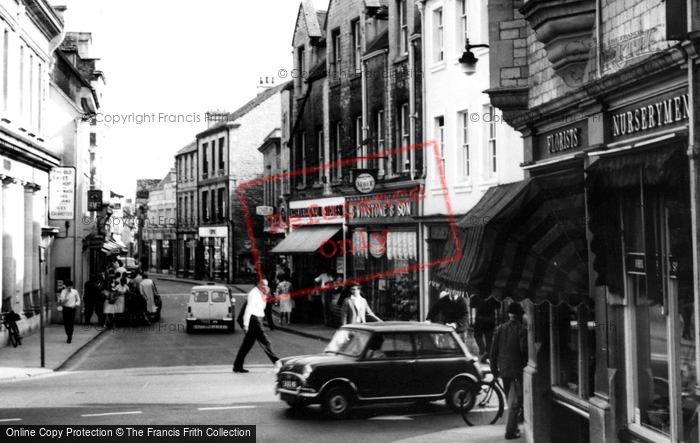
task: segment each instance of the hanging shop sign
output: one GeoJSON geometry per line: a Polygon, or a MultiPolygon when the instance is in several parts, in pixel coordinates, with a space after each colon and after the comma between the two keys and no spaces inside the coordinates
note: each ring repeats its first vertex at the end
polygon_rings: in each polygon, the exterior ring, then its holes
{"type": "Polygon", "coordinates": [[[199,227],[199,238],[216,237],[228,237],[228,226],[212,226],[210,227],[199,227]]]}
{"type": "Polygon", "coordinates": [[[613,140],[617,141],[639,136],[684,125],[689,117],[689,107],[688,94],[679,94],[675,92],[642,102],[629,107],[619,109],[611,112],[610,117],[610,126],[613,140]]]}
{"type": "Polygon", "coordinates": [[[372,192],[375,188],[377,179],[378,169],[352,169],[353,184],[356,191],[362,194],[367,194],[372,192]]]}
{"type": "Polygon", "coordinates": [[[75,217],[75,203],[76,173],[75,167],[53,167],[49,174],[49,190],[48,194],[49,206],[49,220],[73,220],[75,217]]]}
{"type": "Polygon", "coordinates": [[[103,207],[102,195],[102,190],[88,190],[87,203],[87,207],[88,211],[93,212],[101,211],[103,207]]]}

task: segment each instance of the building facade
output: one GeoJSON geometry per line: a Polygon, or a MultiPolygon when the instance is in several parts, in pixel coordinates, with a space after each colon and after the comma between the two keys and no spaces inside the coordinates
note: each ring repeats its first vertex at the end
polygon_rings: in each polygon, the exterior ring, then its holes
{"type": "Polygon", "coordinates": [[[143,240],[145,249],[143,253],[148,253],[149,272],[154,272],[166,274],[175,274],[175,267],[177,215],[177,203],[176,194],[177,172],[173,167],[166,176],[154,188],[150,189],[147,202],[148,214],[145,220],[143,240]]]}
{"type": "Polygon", "coordinates": [[[193,141],[178,151],[175,157],[177,172],[177,221],[176,225],[177,235],[177,277],[191,278],[195,277],[195,272],[198,268],[197,263],[197,246],[198,240],[197,217],[198,200],[197,183],[197,156],[196,141],[193,141]]]}
{"type": "MultiPolygon", "coordinates": [[[[39,326],[38,315],[41,306],[39,276],[52,266],[50,262],[40,263],[40,247],[44,247],[45,257],[50,257],[50,249],[55,231],[49,227],[48,215],[44,205],[48,192],[51,169],[61,164],[61,157],[50,150],[47,141],[50,135],[47,125],[47,92],[49,88],[51,59],[64,37],[61,11],[54,10],[46,1],[7,1],[0,2],[1,31],[3,40],[3,67],[0,79],[0,146],[0,176],[2,180],[0,226],[1,232],[2,269],[0,280],[2,291],[2,310],[12,310],[21,316],[18,326],[22,335],[39,326]]],[[[47,301],[53,293],[53,285],[46,285],[42,288],[47,301]]],[[[0,335],[0,339],[6,336],[4,330],[0,335]]]]}
{"type": "Polygon", "coordinates": [[[560,284],[561,291],[533,293],[525,304],[531,327],[529,363],[525,370],[525,432],[528,441],[698,442],[697,342],[698,320],[698,205],[697,100],[698,5],[694,2],[666,1],[554,2],[503,0],[489,3],[489,25],[491,41],[491,103],[502,111],[506,122],[523,135],[525,177],[560,205],[548,212],[567,235],[558,247],[561,257],[551,256],[549,264],[567,271],[567,283],[560,284]]]}

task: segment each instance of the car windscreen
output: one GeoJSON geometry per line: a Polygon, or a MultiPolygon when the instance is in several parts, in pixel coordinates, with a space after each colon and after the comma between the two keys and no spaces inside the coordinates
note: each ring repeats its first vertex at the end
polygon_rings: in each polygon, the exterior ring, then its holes
{"type": "Polygon", "coordinates": [[[227,301],[228,299],[228,294],[227,292],[217,291],[213,291],[212,294],[212,302],[217,303],[223,303],[227,301]]]}
{"type": "Polygon", "coordinates": [[[194,302],[208,302],[208,292],[206,291],[197,291],[193,293],[194,297],[194,302]]]}
{"type": "Polygon", "coordinates": [[[372,332],[349,329],[341,329],[336,332],[331,341],[324,351],[327,353],[333,353],[346,355],[355,357],[360,355],[365,348],[372,334],[372,332]]]}

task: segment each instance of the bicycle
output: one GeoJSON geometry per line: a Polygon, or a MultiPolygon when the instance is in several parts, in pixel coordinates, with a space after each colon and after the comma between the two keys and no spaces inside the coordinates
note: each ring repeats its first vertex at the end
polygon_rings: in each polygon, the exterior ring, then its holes
{"type": "Polygon", "coordinates": [[[15,348],[19,345],[21,345],[21,339],[18,327],[15,321],[20,317],[13,311],[7,311],[2,313],[2,320],[4,328],[8,331],[10,342],[15,348]]]}
{"type": "Polygon", "coordinates": [[[496,423],[504,414],[505,407],[504,396],[504,390],[497,377],[494,377],[489,369],[482,368],[482,372],[485,376],[482,380],[474,384],[460,399],[460,409],[462,417],[466,424],[470,426],[490,425],[496,423]]]}

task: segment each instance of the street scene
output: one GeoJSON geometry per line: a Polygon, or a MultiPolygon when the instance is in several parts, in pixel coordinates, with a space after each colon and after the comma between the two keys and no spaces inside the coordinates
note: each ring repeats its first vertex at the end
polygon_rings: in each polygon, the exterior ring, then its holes
{"type": "Polygon", "coordinates": [[[700,434],[699,339],[700,329],[700,66],[700,3],[686,0],[273,0],[267,2],[122,0],[0,0],[0,391],[0,435],[9,442],[80,441],[91,439],[182,442],[225,438],[239,441],[518,442],[698,443],[700,434]]]}

